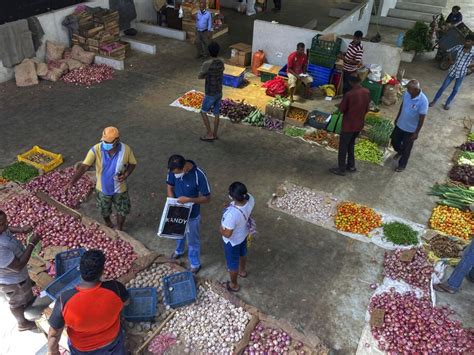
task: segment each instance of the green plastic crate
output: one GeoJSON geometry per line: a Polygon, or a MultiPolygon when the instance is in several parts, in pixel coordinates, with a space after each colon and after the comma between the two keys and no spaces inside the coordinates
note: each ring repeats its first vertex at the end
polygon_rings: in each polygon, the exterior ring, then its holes
{"type": "Polygon", "coordinates": [[[321,35],[319,34],[314,37],[313,36],[311,50],[317,52],[324,54],[337,56],[339,54],[341,47],[342,43],[342,39],[341,38],[337,38],[335,42],[329,41],[325,41],[318,39],[321,35]]]}
{"type": "Polygon", "coordinates": [[[366,79],[362,84],[363,87],[367,88],[370,92],[371,100],[377,105],[379,104],[382,96],[383,86],[383,85],[377,82],[372,81],[368,79],[366,79]]]}
{"type": "Polygon", "coordinates": [[[277,74],[271,73],[266,72],[262,71],[260,76],[261,82],[265,82],[274,79],[277,74]]]}
{"type": "Polygon", "coordinates": [[[333,68],[337,59],[338,58],[334,55],[329,55],[324,53],[316,52],[311,50],[309,56],[309,63],[312,64],[325,67],[328,68],[333,68]]]}

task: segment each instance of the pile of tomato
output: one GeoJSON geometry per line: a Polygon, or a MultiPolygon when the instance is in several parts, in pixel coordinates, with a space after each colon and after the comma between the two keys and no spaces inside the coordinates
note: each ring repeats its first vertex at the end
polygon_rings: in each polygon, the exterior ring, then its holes
{"type": "Polygon", "coordinates": [[[196,109],[200,109],[202,105],[204,98],[204,94],[200,92],[192,91],[190,91],[178,99],[179,103],[184,106],[191,107],[196,109]]]}
{"type": "Polygon", "coordinates": [[[337,229],[342,231],[364,235],[368,235],[375,228],[381,227],[382,223],[382,219],[380,215],[375,212],[372,208],[351,202],[343,202],[338,205],[335,220],[335,224],[337,229]]]}
{"type": "Polygon", "coordinates": [[[440,205],[433,209],[432,215],[430,221],[431,228],[441,232],[468,240],[471,238],[474,233],[474,220],[472,212],[465,212],[457,208],[441,205],[440,205]]]}

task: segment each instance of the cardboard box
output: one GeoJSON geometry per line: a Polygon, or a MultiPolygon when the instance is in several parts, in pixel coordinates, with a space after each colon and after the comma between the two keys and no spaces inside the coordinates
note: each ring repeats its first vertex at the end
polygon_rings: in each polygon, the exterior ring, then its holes
{"type": "Polygon", "coordinates": [[[251,63],[251,59],[252,49],[250,45],[243,43],[238,43],[230,46],[231,50],[231,55],[230,62],[234,64],[234,65],[245,66],[249,66],[251,63]]]}
{"type": "Polygon", "coordinates": [[[276,119],[283,121],[285,120],[286,112],[286,110],[281,108],[271,106],[270,104],[267,104],[265,110],[265,115],[270,117],[276,119]]]}
{"type": "Polygon", "coordinates": [[[286,114],[285,121],[288,124],[299,127],[303,127],[308,119],[309,115],[309,111],[303,108],[292,105],[288,110],[286,114]],[[305,115],[305,116],[304,120],[298,120],[291,117],[292,111],[296,111],[296,110],[301,112],[301,113],[305,115]]]}

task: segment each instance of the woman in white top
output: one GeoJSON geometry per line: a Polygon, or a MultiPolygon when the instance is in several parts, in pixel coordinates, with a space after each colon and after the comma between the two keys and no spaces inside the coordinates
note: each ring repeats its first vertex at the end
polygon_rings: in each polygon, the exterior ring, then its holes
{"type": "Polygon", "coordinates": [[[225,257],[231,280],[226,283],[227,289],[232,292],[237,292],[240,288],[237,281],[238,277],[247,277],[246,266],[247,244],[247,236],[249,235],[250,227],[249,221],[255,202],[253,196],[248,193],[245,185],[240,182],[234,182],[229,187],[229,197],[232,201],[224,211],[221,223],[220,231],[224,242],[225,257]]]}

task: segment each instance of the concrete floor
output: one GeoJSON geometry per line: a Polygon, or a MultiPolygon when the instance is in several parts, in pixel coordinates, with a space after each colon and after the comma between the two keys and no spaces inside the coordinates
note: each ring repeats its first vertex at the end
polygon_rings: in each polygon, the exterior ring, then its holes
{"type": "MultiPolygon", "coordinates": [[[[464,141],[463,119],[473,108],[473,83],[467,79],[450,112],[446,112],[439,106],[430,110],[426,124],[416,144],[407,170],[401,174],[394,173],[391,161],[383,167],[358,162],[359,173],[344,178],[332,176],[327,170],[336,164],[336,154],[285,136],[224,121],[219,140],[211,144],[199,142],[198,137],[204,131],[198,115],[168,106],[175,98],[192,88],[201,89],[204,84],[195,78],[201,62],[193,59],[193,48],[189,43],[157,38],[158,52],[157,56],[135,55],[127,61],[127,71],[116,73],[114,80],[89,88],[42,81],[38,86],[18,89],[13,81],[0,85],[0,129],[3,134],[0,149],[0,167],[10,163],[16,155],[36,144],[64,155],[66,166],[84,158],[88,149],[100,139],[101,129],[109,124],[119,126],[124,141],[134,149],[139,164],[129,183],[133,209],[125,229],[150,248],[169,255],[173,249],[173,242],[157,239],[155,235],[165,196],[166,161],[170,154],[179,153],[196,161],[208,174],[213,191],[213,201],[202,209],[202,276],[223,281],[227,279],[221,242],[218,229],[223,204],[228,201],[227,187],[232,181],[239,180],[245,183],[257,201],[255,214],[260,234],[249,255],[249,278],[242,281],[241,298],[272,315],[288,319],[297,327],[320,337],[324,343],[343,354],[354,353],[362,330],[367,303],[372,291],[367,284],[381,280],[383,250],[371,244],[361,243],[270,209],[265,205],[278,183],[287,180],[308,187],[334,193],[339,197],[367,204],[380,210],[425,224],[428,220],[435,201],[425,194],[434,182],[444,180],[449,169],[454,148],[464,141]]],[[[445,76],[432,61],[403,65],[407,70],[406,76],[418,78],[430,98],[445,76]]],[[[474,326],[473,314],[466,311],[474,293],[474,285],[466,283],[463,287],[463,294],[456,297],[442,297],[442,302],[452,303],[461,314],[467,326],[474,326]]],[[[245,22],[246,35],[234,30],[221,43],[250,42],[249,24],[245,22]]],[[[92,200],[81,208],[89,215],[99,218],[92,200]]],[[[329,107],[327,102],[314,100],[314,108],[329,107]]],[[[396,112],[397,107],[393,106],[383,111],[391,118],[396,112]]]]}

